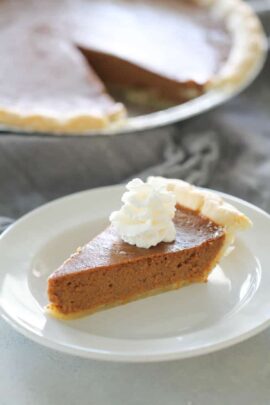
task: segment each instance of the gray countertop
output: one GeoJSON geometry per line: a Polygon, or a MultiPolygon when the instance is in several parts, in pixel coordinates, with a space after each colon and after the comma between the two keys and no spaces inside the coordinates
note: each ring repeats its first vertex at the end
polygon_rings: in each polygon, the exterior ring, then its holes
{"type": "Polygon", "coordinates": [[[26,339],[18,334],[2,321],[0,321],[1,334],[0,343],[1,351],[0,374],[0,405],[76,405],[118,405],[122,404],[133,405],[141,404],[146,405],[174,405],[178,404],[195,405],[232,405],[247,404],[266,405],[270,403],[270,329],[245,342],[228,349],[212,354],[190,359],[170,362],[147,364],[122,364],[101,362],[86,360],[59,353],[42,347],[26,339]]]}

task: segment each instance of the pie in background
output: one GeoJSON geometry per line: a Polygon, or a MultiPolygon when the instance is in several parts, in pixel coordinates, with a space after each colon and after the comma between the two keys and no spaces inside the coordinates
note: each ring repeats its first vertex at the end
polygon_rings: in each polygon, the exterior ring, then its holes
{"type": "Polygon", "coordinates": [[[230,86],[245,80],[257,59],[261,57],[264,45],[264,36],[258,19],[249,6],[240,0],[198,0],[194,1],[176,0],[97,0],[60,1],[30,0],[1,0],[0,5],[0,124],[21,129],[52,133],[81,133],[122,125],[127,114],[125,105],[112,97],[109,93],[113,88],[116,95],[124,92],[139,103],[147,102],[150,107],[160,102],[178,104],[195,97],[210,89],[230,86]]]}

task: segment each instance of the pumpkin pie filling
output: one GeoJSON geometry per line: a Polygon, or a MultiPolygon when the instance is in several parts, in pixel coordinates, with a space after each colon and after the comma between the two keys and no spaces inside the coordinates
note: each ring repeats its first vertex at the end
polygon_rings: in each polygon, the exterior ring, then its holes
{"type": "Polygon", "coordinates": [[[224,229],[205,217],[191,210],[178,206],[174,220],[177,234],[174,243],[161,243],[157,246],[146,249],[130,245],[122,241],[112,226],[108,228],[67,260],[49,279],[48,292],[52,310],[65,315],[90,310],[96,310],[105,306],[111,306],[117,303],[124,303],[157,291],[172,289],[190,283],[206,281],[209,273],[217,260],[225,239],[225,233],[224,229]]]}
{"type": "Polygon", "coordinates": [[[121,209],[110,216],[111,225],[92,240],[69,257],[48,279],[49,312],[56,317],[66,319],[90,313],[158,293],[178,288],[191,283],[206,282],[209,274],[233,242],[237,231],[248,229],[252,223],[247,217],[214,193],[202,190],[180,180],[152,177],[145,183],[137,179],[127,184],[128,191],[121,197],[124,204],[121,209]]]}

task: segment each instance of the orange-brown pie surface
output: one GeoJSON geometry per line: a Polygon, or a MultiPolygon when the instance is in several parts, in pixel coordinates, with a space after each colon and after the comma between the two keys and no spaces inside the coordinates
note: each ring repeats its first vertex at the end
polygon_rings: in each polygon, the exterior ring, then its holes
{"type": "Polygon", "coordinates": [[[223,227],[194,211],[178,206],[174,220],[177,233],[175,241],[171,243],[161,243],[154,247],[147,249],[136,247],[122,241],[112,226],[109,227],[73,255],[56,271],[51,275],[48,281],[48,294],[50,302],[50,311],[57,316],[71,315],[85,311],[95,311],[101,308],[123,303],[158,292],[179,287],[186,284],[206,281],[209,273],[219,258],[225,239],[225,232],[223,227]]]}

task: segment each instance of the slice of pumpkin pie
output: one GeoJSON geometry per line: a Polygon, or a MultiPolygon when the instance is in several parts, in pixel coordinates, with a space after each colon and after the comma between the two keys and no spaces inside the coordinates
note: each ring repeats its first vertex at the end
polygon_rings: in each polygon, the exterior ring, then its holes
{"type": "Polygon", "coordinates": [[[89,313],[176,288],[196,282],[206,282],[209,274],[233,242],[236,232],[251,227],[251,222],[247,217],[214,193],[199,189],[183,181],[158,177],[150,177],[145,184],[138,178],[127,184],[127,192],[122,196],[123,205],[121,209],[110,216],[111,225],[87,244],[72,255],[48,279],[49,312],[56,317],[67,318],[89,313]]]}

